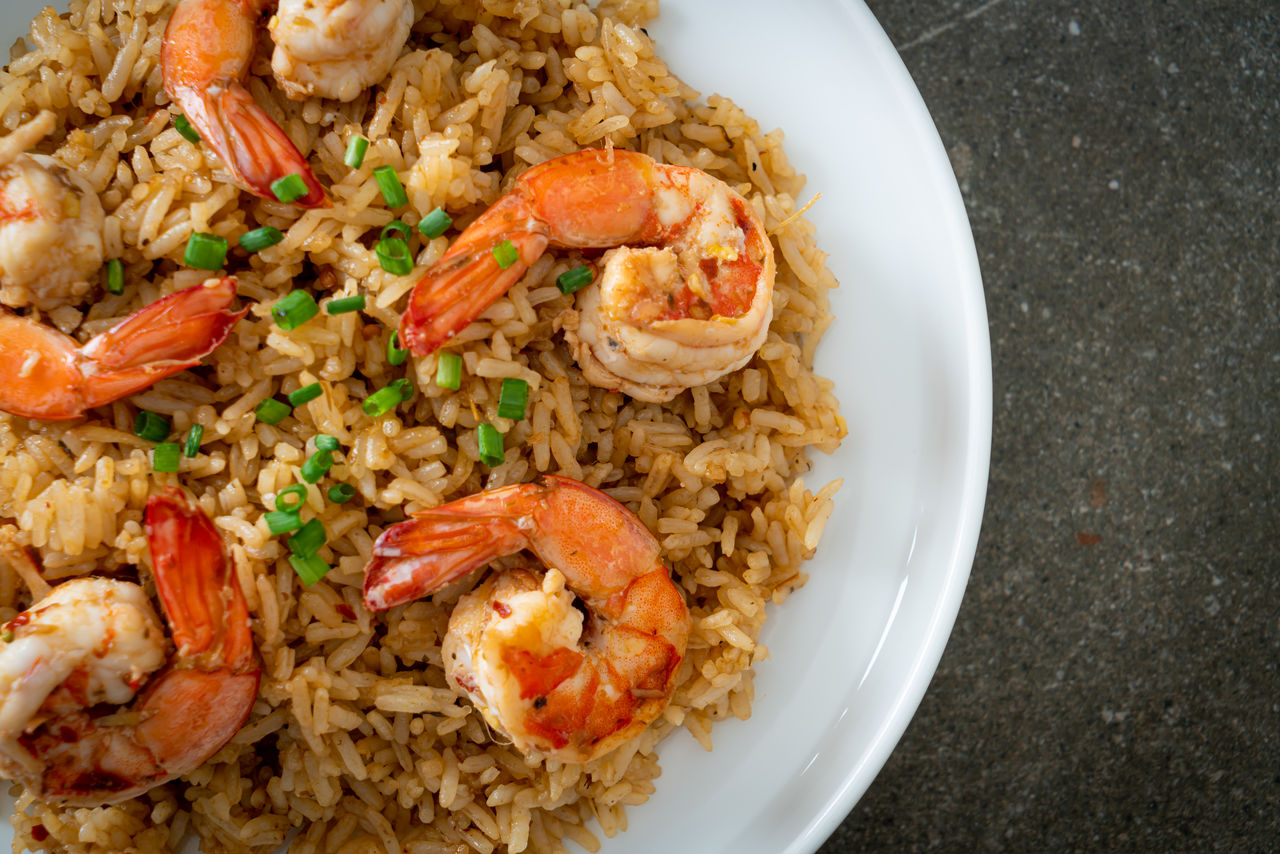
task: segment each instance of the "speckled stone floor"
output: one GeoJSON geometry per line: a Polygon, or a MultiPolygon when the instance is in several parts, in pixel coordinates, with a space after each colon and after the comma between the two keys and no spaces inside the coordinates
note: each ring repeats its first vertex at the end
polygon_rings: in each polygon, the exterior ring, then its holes
{"type": "Polygon", "coordinates": [[[994,361],[994,445],[986,515],[973,573],[953,636],[919,712],[880,775],[821,853],[935,851],[1280,851],[1280,531],[1275,493],[1280,466],[1275,423],[1280,395],[1280,1],[1078,3],[1057,0],[873,0],[869,2],[918,84],[953,161],[968,208],[984,275],[994,361]]]}

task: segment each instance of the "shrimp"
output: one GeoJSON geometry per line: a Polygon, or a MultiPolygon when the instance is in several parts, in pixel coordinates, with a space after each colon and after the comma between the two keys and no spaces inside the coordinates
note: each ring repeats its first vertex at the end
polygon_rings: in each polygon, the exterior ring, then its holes
{"type": "Polygon", "coordinates": [[[229,309],[236,292],[236,279],[228,277],[211,279],[157,300],[83,344],[49,326],[0,308],[0,374],[7,379],[0,387],[0,410],[22,417],[53,421],[78,418],[89,408],[109,403],[147,388],[159,380],[194,365],[220,345],[247,310],[233,311],[229,309]]]}
{"type": "Polygon", "coordinates": [[[157,590],[173,634],[177,654],[169,661],[162,626],[142,588],[135,583],[90,577],[67,581],[5,625],[0,658],[0,774],[24,784],[41,800],[87,806],[119,802],[196,769],[226,744],[247,719],[259,690],[260,668],[254,653],[247,606],[213,523],[174,487],[148,499],[145,521],[157,590]]]}
{"type": "Polygon", "coordinates": [[[752,207],[734,190],[701,170],[660,164],[637,152],[586,150],[547,161],[524,172],[511,190],[473,222],[415,287],[401,321],[400,337],[417,356],[435,351],[509,289],[549,246],[568,248],[613,248],[603,256],[603,274],[577,296],[577,319],[565,324],[566,338],[588,382],[652,402],[666,402],[685,389],[707,383],[744,366],[764,342],[771,318],[775,265],[771,243],[752,207]],[[504,270],[492,250],[507,240],[518,250],[518,259],[504,270]]]}
{"type": "Polygon", "coordinates": [[[268,24],[274,43],[272,62],[273,74],[287,96],[296,100],[316,96],[349,102],[388,74],[407,40],[414,17],[414,8],[411,0],[280,0],[276,14],[268,24]]]}
{"type": "Polygon", "coordinates": [[[328,198],[306,159],[276,122],[258,105],[243,84],[253,54],[258,17],[269,0],[179,0],[165,31],[161,48],[161,67],[166,92],[206,143],[216,152],[238,183],[262,198],[275,199],[271,184],[292,174],[300,175],[308,191],[294,203],[309,208],[329,206],[328,198]]]}
{"type": "Polygon", "coordinates": [[[53,112],[44,111],[0,141],[0,303],[14,307],[33,306],[45,311],[84,297],[91,288],[90,278],[101,268],[104,259],[103,228],[105,216],[97,195],[85,180],[46,155],[24,153],[53,130],[56,122],[53,112]]]}
{"type": "Polygon", "coordinates": [[[495,559],[529,549],[548,567],[542,577],[523,569],[498,573],[461,598],[451,615],[442,648],[446,680],[454,692],[469,699],[491,726],[506,733],[522,753],[584,763],[636,736],[661,714],[672,696],[690,632],[690,616],[682,595],[661,561],[659,542],[632,512],[602,492],[575,480],[547,475],[542,484],[526,483],[489,490],[414,515],[413,519],[390,527],[377,539],[364,579],[364,602],[371,611],[383,610],[432,593],[495,559]],[[587,614],[575,607],[575,593],[587,614]]]}

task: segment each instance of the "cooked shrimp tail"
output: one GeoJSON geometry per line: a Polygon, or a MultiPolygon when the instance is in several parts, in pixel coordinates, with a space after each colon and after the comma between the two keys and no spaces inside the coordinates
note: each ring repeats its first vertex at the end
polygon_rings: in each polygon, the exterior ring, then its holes
{"type": "Polygon", "coordinates": [[[273,182],[297,173],[306,184],[307,193],[293,203],[308,208],[329,206],[329,200],[306,160],[275,121],[257,104],[243,84],[253,54],[260,14],[269,3],[264,0],[180,0],[167,26],[161,50],[161,64],[166,92],[207,144],[217,153],[237,181],[259,197],[274,199],[273,182]]]}
{"type": "Polygon", "coordinates": [[[548,236],[533,217],[523,196],[512,194],[506,196],[476,219],[437,262],[414,289],[400,325],[400,339],[414,354],[423,355],[433,352],[466,327],[514,285],[547,248],[548,236]],[[517,253],[516,260],[503,269],[493,251],[505,240],[510,240],[517,253]]]}
{"type": "Polygon", "coordinates": [[[491,576],[457,602],[441,647],[447,683],[476,706],[489,724],[507,733],[520,751],[575,762],[590,761],[642,732],[667,707],[690,632],[690,616],[682,595],[660,560],[660,544],[633,512],[598,490],[568,478],[547,476],[542,483],[515,484],[462,498],[389,528],[377,541],[365,576],[365,606],[378,611],[434,592],[496,558],[529,549],[547,567],[544,574],[515,569],[491,576]],[[587,614],[575,607],[575,594],[587,614]]]}
{"type": "Polygon", "coordinates": [[[81,346],[71,337],[31,319],[0,310],[0,372],[8,379],[0,388],[0,411],[42,420],[67,420],[81,416],[87,409],[109,403],[145,389],[161,379],[198,364],[201,359],[218,347],[247,310],[233,311],[230,307],[236,293],[236,280],[228,276],[178,291],[150,304],[81,346]]]}
{"type": "Polygon", "coordinates": [[[144,518],[157,588],[178,652],[166,665],[163,632],[145,594],[136,583],[89,577],[66,582],[6,626],[13,638],[0,652],[0,771],[22,782],[41,799],[85,806],[119,802],[196,769],[227,743],[248,717],[259,690],[260,670],[253,649],[247,604],[213,523],[173,487],[149,499],[144,518]],[[96,707],[103,703],[125,707],[107,718],[96,707]],[[133,695],[150,674],[145,690],[133,695]]]}

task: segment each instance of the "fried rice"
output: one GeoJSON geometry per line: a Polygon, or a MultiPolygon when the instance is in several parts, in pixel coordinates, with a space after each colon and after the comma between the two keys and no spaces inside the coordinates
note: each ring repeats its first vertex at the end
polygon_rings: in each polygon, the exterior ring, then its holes
{"type": "MultiPolygon", "coordinates": [[[[710,750],[714,722],[751,714],[753,666],[769,656],[758,640],[768,610],[802,583],[840,483],[807,488],[808,450],[833,451],[846,433],[829,381],[813,373],[814,350],[831,321],[827,294],[836,284],[797,205],[804,182],[785,159],[781,131],[766,132],[725,96],[702,96],[669,72],[643,28],[658,12],[656,0],[611,0],[592,7],[569,0],[418,0],[411,39],[387,78],[351,103],[286,100],[270,78],[269,41],[261,38],[249,85],[253,94],[307,157],[335,204],[306,212],[240,191],[208,148],[185,140],[172,124],[157,58],[172,0],[72,0],[69,13],[41,12],[0,78],[0,133],[8,133],[44,109],[57,113],[57,130],[35,148],[52,155],[92,185],[106,213],[106,257],[122,259],[127,287],[117,296],[99,287],[80,304],[59,306],[40,317],[82,341],[156,299],[207,277],[181,263],[193,231],[235,238],[263,224],[281,229],[284,241],[253,255],[233,250],[226,263],[250,312],[202,365],[69,423],[38,422],[0,414],[0,535],[33,553],[50,582],[93,573],[150,581],[141,514],[149,491],[171,483],[187,490],[223,533],[249,606],[264,671],[260,695],[243,730],[196,772],[120,805],[91,808],[47,806],[13,784],[15,851],[169,852],[194,833],[203,852],[377,852],[564,851],[571,840],[590,852],[627,827],[627,807],[644,802],[659,784],[658,742],[679,727],[710,750]],[[386,353],[408,291],[448,244],[449,235],[424,242],[411,275],[383,271],[371,246],[393,215],[381,198],[372,169],[393,165],[409,193],[408,224],[439,206],[465,226],[530,166],[583,147],[639,149],[660,161],[702,168],[742,193],[756,209],[779,254],[769,338],[747,367],[660,405],[586,384],[563,343],[573,299],[557,290],[555,277],[583,261],[579,252],[551,251],[447,348],[464,359],[460,390],[435,384],[439,353],[392,366],[386,353]],[[635,741],[585,765],[523,757],[446,686],[439,647],[458,591],[371,615],[361,604],[362,572],[377,534],[414,510],[553,472],[599,487],[631,508],[657,536],[694,620],[676,695],[662,717],[635,741]],[[324,433],[343,444],[326,479],[309,486],[304,515],[322,519],[329,537],[318,555],[334,568],[320,582],[304,587],[263,518],[324,433]],[[201,424],[204,442],[173,474],[153,472],[150,443],[131,429],[140,409],[168,416],[177,437],[201,424]],[[363,293],[364,311],[318,316],[288,332],[272,322],[271,305],[294,288],[310,290],[320,302],[363,293]],[[324,392],[273,426],[254,417],[256,405],[318,381],[324,392]],[[401,376],[410,379],[416,394],[392,413],[370,418],[360,402],[401,376]],[[496,417],[499,389],[506,376],[529,382],[528,416],[518,422],[496,417]],[[481,463],[475,427],[485,420],[504,433],[505,460],[492,468],[481,463]],[[344,151],[354,133],[372,141],[360,169],[343,164],[344,151]],[[334,482],[356,488],[349,504],[325,499],[334,482]]],[[[9,620],[32,601],[18,574],[0,559],[0,619],[9,620]]]]}

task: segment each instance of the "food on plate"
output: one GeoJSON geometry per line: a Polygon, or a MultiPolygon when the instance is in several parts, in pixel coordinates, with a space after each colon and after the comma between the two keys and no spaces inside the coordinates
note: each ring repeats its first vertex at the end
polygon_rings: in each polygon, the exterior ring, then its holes
{"type": "Polygon", "coordinates": [[[580,292],[578,316],[566,324],[569,344],[587,381],[603,388],[617,388],[643,401],[666,402],[683,390],[705,384],[745,365],[764,342],[771,317],[775,269],[772,246],[754,209],[728,185],[699,169],[661,164],[641,153],[611,149],[580,151],[549,160],[522,173],[511,190],[473,222],[415,286],[401,324],[401,337],[412,352],[425,356],[446,343],[521,278],[548,248],[611,249],[601,260],[602,274],[580,292]]]}
{"type": "Polygon", "coordinates": [[[57,119],[52,111],[44,110],[0,141],[0,303],[14,307],[34,306],[45,311],[86,295],[91,290],[91,279],[103,265],[102,229],[104,216],[98,197],[83,179],[48,156],[25,153],[54,129],[57,119]]]}
{"type": "Polygon", "coordinates": [[[541,484],[524,483],[488,490],[413,514],[414,519],[391,526],[376,541],[365,573],[364,602],[371,611],[380,611],[434,593],[500,557],[531,550],[546,568],[542,574],[521,568],[493,575],[459,600],[440,648],[448,684],[476,706],[489,724],[510,738],[517,750],[570,762],[588,762],[641,733],[667,706],[689,637],[690,619],[683,597],[660,560],[661,545],[635,514],[605,494],[579,481],[548,475],[541,484]],[[575,595],[586,612],[574,608],[575,595]]]}
{"type": "Polygon", "coordinates": [[[330,202],[307,161],[277,122],[259,105],[244,84],[254,53],[260,16],[267,3],[256,0],[179,0],[172,12],[161,46],[161,65],[165,91],[199,138],[216,152],[238,182],[263,199],[277,198],[304,207],[326,206],[330,202]]]}
{"type": "MultiPolygon", "coordinates": [[[[840,485],[807,483],[811,454],[835,450],[847,432],[830,382],[812,369],[835,284],[803,213],[804,182],[787,161],[780,131],[763,129],[725,96],[698,94],[669,71],[644,27],[658,10],[653,0],[463,0],[279,6],[206,0],[74,0],[39,14],[0,75],[0,160],[31,158],[88,207],[100,205],[101,268],[68,264],[63,282],[13,283],[1,342],[23,336],[40,347],[0,361],[0,554],[30,553],[37,568],[0,559],[0,624],[36,607],[46,588],[88,578],[134,583],[147,562],[148,501],[180,487],[225,542],[227,587],[243,596],[260,685],[241,727],[200,764],[134,797],[89,809],[56,801],[41,784],[13,783],[15,844],[32,851],[159,854],[197,843],[202,850],[293,853],[590,851],[628,827],[628,811],[662,786],[659,743],[672,734],[711,749],[717,721],[751,716],[755,667],[772,667],[760,632],[804,578],[840,485]],[[553,245],[525,258],[511,235],[491,250],[522,269],[429,353],[402,320],[416,286],[502,199],[559,176],[553,187],[588,197],[556,215],[636,228],[594,245],[553,245]],[[365,600],[365,571],[403,531],[433,531],[444,507],[482,509],[510,499],[526,537],[445,586],[409,572],[410,601],[365,600]],[[274,48],[302,57],[306,35],[285,31],[321,8],[357,27],[336,33],[338,52],[366,66],[360,33],[389,32],[377,50],[391,65],[357,92],[312,93],[295,63],[287,84],[272,69],[274,48]],[[595,169],[619,181],[629,206],[671,220],[670,230],[601,213],[595,169]],[[553,548],[595,529],[589,566],[575,566],[553,548]],[[551,639],[507,638],[498,603],[551,639]],[[547,717],[582,696],[585,719],[547,717]],[[512,687],[546,688],[546,706],[512,687]],[[407,7],[412,22],[401,46],[395,34],[407,7]],[[482,650],[511,653],[496,669],[482,650]],[[613,571],[633,579],[616,592],[613,571]]],[[[134,700],[93,704],[88,721],[136,727],[134,700]]],[[[143,570],[140,588],[158,614],[172,603],[143,570]]],[[[472,538],[508,524],[492,516],[465,521],[472,538]]],[[[323,64],[314,78],[349,79],[323,64]]],[[[380,582],[390,591],[398,557],[380,582]]]]}
{"type": "Polygon", "coordinates": [[[7,379],[0,387],[0,411],[24,417],[53,421],[79,418],[89,409],[110,403],[149,387],[161,379],[196,365],[224,341],[230,330],[248,310],[232,311],[230,307],[236,295],[236,279],[224,277],[188,287],[147,305],[82,344],[53,327],[0,308],[0,371],[7,379]]]}
{"type": "Polygon", "coordinates": [[[194,771],[226,743],[245,722],[257,694],[260,670],[253,648],[247,608],[224,554],[221,537],[207,517],[174,488],[153,495],[147,502],[146,529],[156,584],[177,652],[170,660],[162,627],[144,590],[134,582],[87,576],[66,581],[4,624],[0,660],[0,774],[23,783],[30,793],[48,801],[93,807],[135,797],[159,784],[194,771]]]}
{"type": "Polygon", "coordinates": [[[281,0],[269,25],[273,43],[272,70],[276,81],[288,97],[298,100],[313,96],[350,101],[386,76],[403,48],[415,16],[412,0],[281,0]]]}

